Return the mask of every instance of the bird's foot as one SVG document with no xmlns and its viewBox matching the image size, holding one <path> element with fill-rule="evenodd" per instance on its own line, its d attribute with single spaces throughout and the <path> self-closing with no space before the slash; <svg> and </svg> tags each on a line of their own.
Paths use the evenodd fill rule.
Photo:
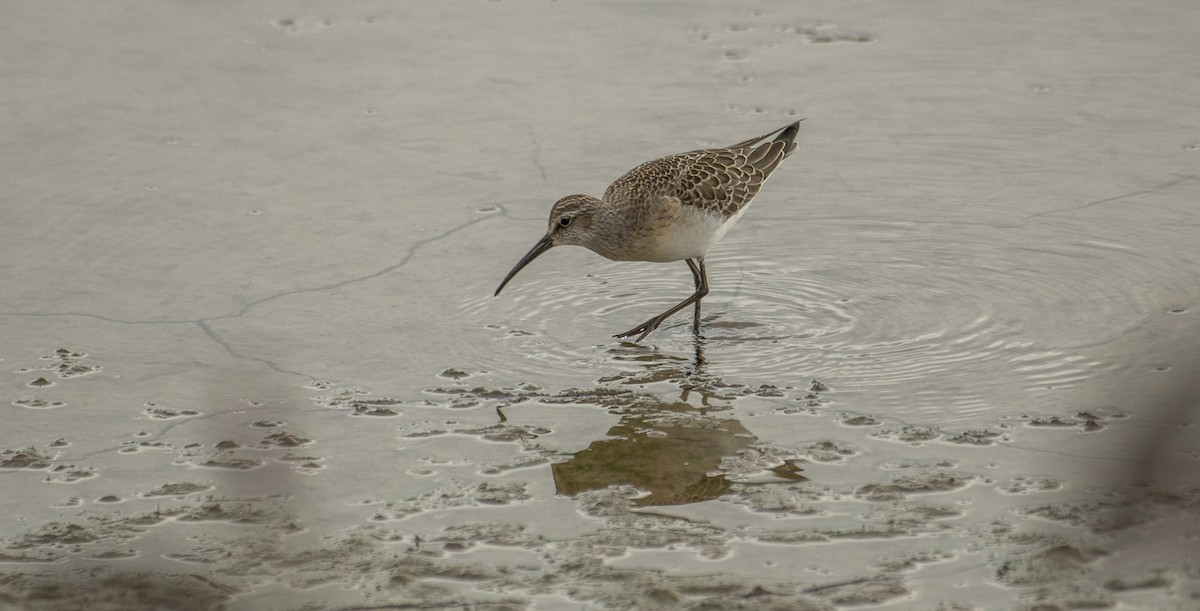
<svg viewBox="0 0 1200 611">
<path fill-rule="evenodd" d="M 632 341 L 636 343 L 639 342 L 656 329 L 657 329 L 663 320 L 659 317 L 655 317 L 636 327 L 625 332 L 616 334 L 612 337 L 617 338 L 627 338 L 638 334 L 638 337 Z"/>
</svg>

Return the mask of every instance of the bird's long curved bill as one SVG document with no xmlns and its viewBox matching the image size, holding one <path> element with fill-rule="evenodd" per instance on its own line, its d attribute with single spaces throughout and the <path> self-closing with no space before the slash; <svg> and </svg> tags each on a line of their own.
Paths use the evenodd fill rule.
<svg viewBox="0 0 1200 611">
<path fill-rule="evenodd" d="M 501 291 L 510 280 L 522 269 L 536 258 L 554 246 L 550 236 L 547 234 L 518 262 L 506 276 L 496 290 L 493 296 L 498 296 Z"/>
</svg>

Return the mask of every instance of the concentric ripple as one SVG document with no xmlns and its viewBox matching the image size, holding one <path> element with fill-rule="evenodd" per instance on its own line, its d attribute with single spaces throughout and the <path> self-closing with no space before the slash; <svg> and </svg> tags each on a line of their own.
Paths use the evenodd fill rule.
<svg viewBox="0 0 1200 611">
<path fill-rule="evenodd" d="M 797 386 L 817 377 L 856 401 L 877 402 L 904 412 L 948 411 L 965 417 L 1004 405 L 1028 407 L 1046 392 L 1072 388 L 1109 367 L 1097 349 L 1150 314 L 1163 311 L 1160 294 L 1187 295 L 1187 287 L 1164 284 L 1161 278 L 1180 278 L 1179 262 L 1147 256 L 1082 224 L 1050 219 L 1033 227 L 825 221 L 817 238 L 799 246 L 766 230 L 743 233 L 719 246 L 707 259 L 711 291 L 702 304 L 707 370 L 731 384 Z M 597 380 L 628 365 L 608 359 L 597 347 L 611 344 L 610 335 L 634 326 L 691 294 L 691 278 L 684 264 L 610 263 L 586 253 L 531 269 L 498 300 L 478 298 L 462 305 L 466 314 L 493 326 L 519 356 L 496 368 L 536 377 L 566 366 L 577 373 L 594 366 Z M 668 321 L 644 342 L 665 354 L 690 355 L 694 349 L 690 308 Z"/>
</svg>

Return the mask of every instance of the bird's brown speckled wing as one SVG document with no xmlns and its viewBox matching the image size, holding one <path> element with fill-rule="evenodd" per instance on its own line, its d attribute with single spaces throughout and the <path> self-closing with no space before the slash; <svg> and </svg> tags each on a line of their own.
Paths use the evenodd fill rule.
<svg viewBox="0 0 1200 611">
<path fill-rule="evenodd" d="M 785 156 L 795 149 L 794 140 L 799 128 L 799 123 L 805 119 L 801 119 L 784 128 L 778 129 L 758 137 L 753 138 L 731 145 L 725 148 L 734 149 L 752 147 L 767 140 L 769 137 L 778 133 L 780 135 L 774 140 L 785 140 L 794 144 L 791 147 L 785 154 Z"/>
<path fill-rule="evenodd" d="M 675 197 L 685 206 L 691 206 L 715 211 L 727 217 L 734 215 L 756 195 L 763 183 L 780 162 L 797 148 L 794 141 L 798 131 L 798 122 L 776 131 L 780 134 L 772 140 L 763 142 L 775 132 L 725 148 L 700 150 L 673 155 L 648 162 L 636 167 L 610 185 L 604 196 L 605 201 L 650 202 L 662 197 Z"/>
<path fill-rule="evenodd" d="M 704 150 L 682 155 L 687 159 L 678 189 L 682 204 L 716 210 L 726 217 L 730 217 L 747 205 L 760 189 L 763 183 L 781 161 L 793 152 L 797 147 L 794 140 L 798 132 L 798 122 L 783 129 L 774 140 L 762 142 L 775 132 L 722 149 Z"/>
</svg>

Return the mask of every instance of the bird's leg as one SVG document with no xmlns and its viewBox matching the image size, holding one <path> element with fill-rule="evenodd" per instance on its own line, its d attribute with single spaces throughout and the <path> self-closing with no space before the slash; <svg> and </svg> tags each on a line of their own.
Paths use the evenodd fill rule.
<svg viewBox="0 0 1200 611">
<path fill-rule="evenodd" d="M 709 291 L 707 280 L 702 258 L 685 260 L 693 274 L 696 284 L 696 291 L 686 299 L 659 315 L 628 331 L 614 335 L 617 339 L 638 335 L 634 341 L 639 342 L 660 325 L 667 318 L 691 304 L 699 302 Z M 697 310 L 697 317 L 693 320 L 698 330 L 699 319 Z"/>
<path fill-rule="evenodd" d="M 696 264 L 692 264 L 692 260 L 687 260 L 693 275 L 696 290 L 699 291 L 702 285 L 705 287 L 704 294 L 707 294 L 707 281 L 703 258 L 696 258 Z M 693 331 L 695 335 L 699 335 L 700 331 L 701 311 L 701 306 L 702 296 L 695 301 L 694 310 Z"/>
</svg>

